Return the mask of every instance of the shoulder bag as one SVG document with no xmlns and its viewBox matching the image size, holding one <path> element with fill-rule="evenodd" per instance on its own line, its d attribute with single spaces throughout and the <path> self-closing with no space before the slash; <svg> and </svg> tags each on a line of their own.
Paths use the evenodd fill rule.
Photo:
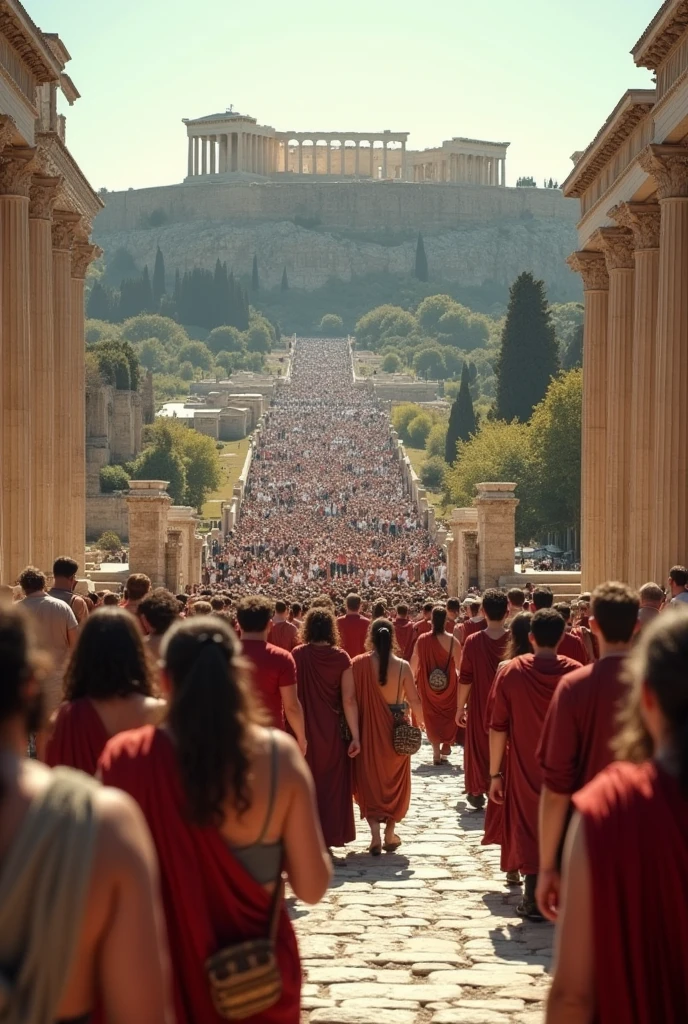
<svg viewBox="0 0 688 1024">
<path fill-rule="evenodd" d="M 282 995 L 282 979 L 276 953 L 276 938 L 284 892 L 284 880 L 281 873 L 273 895 L 267 937 L 244 941 L 221 949 L 207 960 L 205 964 L 213 1004 L 220 1017 L 227 1020 L 240 1020 L 260 1014 L 276 1004 Z"/>
<path fill-rule="evenodd" d="M 444 670 L 438 667 L 434 668 L 430 673 L 428 677 L 428 685 L 435 693 L 440 693 L 447 689 L 449 680 L 448 673 L 450 664 L 452 659 L 454 639 L 452 635 L 448 659 Z"/>
<path fill-rule="evenodd" d="M 393 746 L 396 754 L 409 756 L 419 751 L 422 741 L 422 734 L 420 729 L 409 722 L 405 704 L 400 704 L 401 686 L 401 680 L 403 669 L 403 662 L 400 669 L 397 696 L 397 700 L 392 710 L 393 720 Z"/>
</svg>

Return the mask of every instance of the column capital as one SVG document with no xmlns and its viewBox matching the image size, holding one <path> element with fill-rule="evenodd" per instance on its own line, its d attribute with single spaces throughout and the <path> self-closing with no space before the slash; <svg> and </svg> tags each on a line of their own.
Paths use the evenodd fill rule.
<svg viewBox="0 0 688 1024">
<path fill-rule="evenodd" d="M 645 203 L 623 202 L 614 207 L 608 212 L 608 216 L 624 228 L 632 232 L 635 251 L 658 249 L 660 241 L 661 215 L 661 209 L 658 203 Z"/>
<path fill-rule="evenodd" d="M 29 193 L 30 204 L 29 209 L 29 216 L 34 219 L 51 220 L 53 208 L 57 198 L 59 189 L 63 181 L 62 176 L 52 177 L 40 175 L 34 175 L 31 182 Z"/>
<path fill-rule="evenodd" d="M 620 227 L 607 227 L 596 230 L 590 241 L 598 244 L 605 257 L 608 271 L 623 270 L 631 270 L 635 268 L 633 235 L 630 231 Z"/>
<path fill-rule="evenodd" d="M 103 255 L 103 250 L 98 245 L 79 243 L 72 248 L 71 261 L 71 277 L 77 279 L 84 279 L 91 263 Z"/>
<path fill-rule="evenodd" d="M 78 227 L 81 219 L 78 214 L 74 214 L 63 211 L 57 211 L 54 215 L 52 225 L 52 235 L 53 249 L 70 252 L 74 244 L 77 237 Z"/>
<path fill-rule="evenodd" d="M 569 256 L 566 262 L 573 271 L 581 274 L 585 291 L 607 291 L 609 287 L 609 277 L 605 258 L 601 252 L 588 250 L 575 252 Z"/>
<path fill-rule="evenodd" d="M 0 114 L 0 151 L 11 144 L 13 138 L 17 130 L 15 121 L 9 114 Z"/>
<path fill-rule="evenodd" d="M 688 198 L 688 148 L 679 146 L 663 144 L 659 145 L 652 144 L 641 152 L 638 159 L 642 169 L 652 176 L 655 180 L 657 185 L 657 194 L 660 201 L 671 198 Z"/>
<path fill-rule="evenodd" d="M 28 147 L 13 147 L 5 146 L 0 157 L 0 195 L 13 195 L 28 198 L 32 174 L 36 170 L 35 161 L 36 149 Z"/>
</svg>

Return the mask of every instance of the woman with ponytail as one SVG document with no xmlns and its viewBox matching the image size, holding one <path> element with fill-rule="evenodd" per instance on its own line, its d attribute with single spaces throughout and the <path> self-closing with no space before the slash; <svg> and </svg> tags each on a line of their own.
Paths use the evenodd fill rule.
<svg viewBox="0 0 688 1024">
<path fill-rule="evenodd" d="M 620 730 L 613 744 L 618 761 L 606 768 L 572 798 L 576 809 L 565 844 L 562 899 L 558 919 L 558 958 L 548 1006 L 547 1024 L 595 1022 L 608 1024 L 684 1024 L 688 1005 L 688 972 L 685 965 L 688 946 L 688 611 L 670 609 L 645 628 L 626 668 L 629 689 L 620 718 Z"/>
<path fill-rule="evenodd" d="M 411 667 L 422 705 L 427 734 L 433 748 L 433 763 L 438 766 L 449 754 L 456 737 L 456 713 L 461 650 L 453 635 L 445 631 L 447 612 L 445 605 L 438 605 L 433 608 L 431 620 L 432 628 L 418 638 L 411 660 Z"/>
<path fill-rule="evenodd" d="M 294 894 L 306 903 L 317 903 L 331 878 L 331 866 L 318 821 L 312 776 L 293 739 L 279 729 L 265 727 L 270 720 L 251 693 L 247 666 L 240 656 L 240 644 L 229 625 L 219 617 L 199 616 L 178 623 L 166 634 L 161 648 L 163 689 L 168 693 L 169 713 L 163 728 L 147 727 L 112 738 L 99 761 L 103 781 L 128 792 L 140 803 L 151 830 L 161 865 L 166 922 L 170 947 L 177 1020 L 207 1024 L 221 1019 L 213 1005 L 205 961 L 226 947 L 248 940 L 268 938 L 273 897 L 285 870 Z M 278 893 L 279 923 L 275 942 L 283 990 L 277 1003 L 260 1013 L 261 1024 L 298 1024 L 301 969 L 293 930 Z"/>
<path fill-rule="evenodd" d="M 362 817 L 367 820 L 371 833 L 370 854 L 379 856 L 384 846 L 385 852 L 393 852 L 402 843 L 394 828 L 405 816 L 409 807 L 411 787 L 410 757 L 396 753 L 393 743 L 394 709 L 410 705 L 419 725 L 423 727 L 422 710 L 409 664 L 400 657 L 392 622 L 385 618 L 378 618 L 371 623 L 366 644 L 367 652 L 355 658 L 342 679 L 342 688 L 355 687 L 359 719 L 360 753 L 354 760 L 354 794 Z M 381 824 L 384 824 L 384 843 L 381 838 Z"/>
</svg>

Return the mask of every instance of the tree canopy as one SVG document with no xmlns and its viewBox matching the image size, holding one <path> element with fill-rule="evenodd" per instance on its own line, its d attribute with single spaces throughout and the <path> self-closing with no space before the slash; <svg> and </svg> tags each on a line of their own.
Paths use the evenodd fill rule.
<svg viewBox="0 0 688 1024">
<path fill-rule="evenodd" d="M 535 280 L 531 273 L 522 273 L 511 288 L 509 307 L 502 334 L 500 354 L 495 367 L 497 378 L 496 414 L 499 419 L 510 421 L 515 418 L 524 423 L 529 419 L 535 406 L 544 396 L 551 380 L 559 370 L 559 358 L 554 328 L 542 281 Z"/>
</svg>

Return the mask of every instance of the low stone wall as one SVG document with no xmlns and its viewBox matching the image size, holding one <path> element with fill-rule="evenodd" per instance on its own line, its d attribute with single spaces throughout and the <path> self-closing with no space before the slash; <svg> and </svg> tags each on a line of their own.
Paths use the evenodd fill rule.
<svg viewBox="0 0 688 1024">
<path fill-rule="evenodd" d="M 113 494 L 106 494 L 88 495 L 86 501 L 86 540 L 97 540 L 104 531 L 113 531 L 124 541 L 128 541 L 129 533 L 129 525 L 127 505 L 124 492 L 117 492 Z"/>
<path fill-rule="evenodd" d="M 221 526 L 222 532 L 225 536 L 237 526 L 253 459 L 255 449 L 263 427 L 263 419 L 262 416 L 251 438 L 251 442 L 239 478 L 234 486 L 232 499 L 223 504 L 221 512 Z"/>
</svg>

